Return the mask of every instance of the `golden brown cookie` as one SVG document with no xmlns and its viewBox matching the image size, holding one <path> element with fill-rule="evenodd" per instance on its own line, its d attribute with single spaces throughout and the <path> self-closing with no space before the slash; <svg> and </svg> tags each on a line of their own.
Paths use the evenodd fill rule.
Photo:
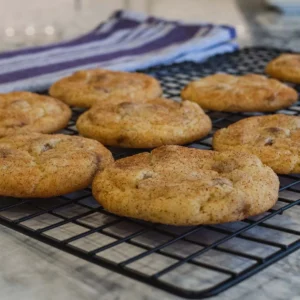
<svg viewBox="0 0 300 300">
<path fill-rule="evenodd" d="M 150 100 L 146 103 L 135 103 L 125 102 L 117 105 L 104 103 L 106 104 L 96 105 L 80 116 L 76 124 L 79 132 L 83 136 L 95 139 L 106 145 L 133 148 L 151 148 L 169 144 L 186 144 L 201 138 L 209 133 L 212 127 L 210 119 L 197 104 L 187 101 L 180 103 L 168 99 L 158 98 L 159 99 Z"/>
<path fill-rule="evenodd" d="M 274 111 L 287 107 L 297 101 L 298 96 L 295 90 L 274 79 L 269 79 L 264 76 L 253 74 L 249 74 L 241 76 L 237 76 L 226 74 L 215 74 L 190 83 L 182 90 L 181 95 L 183 99 L 190 100 L 196 102 L 204 109 L 219 111 L 236 112 L 248 112 L 259 111 L 263 112 Z"/>
<path fill-rule="evenodd" d="M 265 72 L 272 77 L 285 81 L 287 81 L 295 83 L 300 83 L 300 54 L 281 54 L 281 55 L 268 63 L 266 67 Z"/>
<path fill-rule="evenodd" d="M 41 198 L 61 195 L 85 188 L 91 183 L 96 171 L 111 164 L 113 160 L 111 153 L 102 145 L 96 141 L 80 137 L 63 135 L 52 135 L 34 133 L 26 135 L 16 135 L 0 139 L 0 196 L 25 197 Z"/>
<path fill-rule="evenodd" d="M 257 155 L 265 164 L 269 166 L 277 173 L 281 174 L 296 173 L 300 173 L 300 117 L 280 114 L 274 115 L 262 116 L 246 118 L 216 132 L 213 139 L 213 146 L 215 150 L 222 151 L 232 150 L 245 151 Z"/>
<path fill-rule="evenodd" d="M 191 225 L 220 223 L 241 220 L 247 217 L 259 214 L 271 208 L 276 202 L 278 195 L 279 181 L 272 169 L 262 164 L 256 156 L 250 154 L 238 152 L 219 152 L 193 149 L 179 146 L 164 146 L 153 150 L 151 153 L 142 153 L 116 161 L 113 165 L 96 174 L 92 187 L 94 197 L 107 210 L 115 214 L 160 223 L 176 225 Z"/>
<path fill-rule="evenodd" d="M 145 74 L 137 73 L 118 72 L 100 69 L 93 69 L 79 71 L 68 77 L 63 78 L 52 85 L 49 91 L 50 95 L 59 99 L 71 106 L 84 107 L 89 107 L 106 99 L 108 99 L 112 102 L 119 103 L 125 99 L 136 102 L 143 102 L 149 99 L 153 99 L 159 97 L 162 92 L 159 82 L 154 78 Z"/>
<path fill-rule="evenodd" d="M 49 133 L 55 132 L 63 128 L 67 125 L 71 115 L 71 111 L 69 107 L 59 100 L 47 96 L 26 92 L 12 92 L 5 94 L 0 94 L 0 137 L 2 137 L 18 133 L 28 133 L 32 132 Z"/>
</svg>

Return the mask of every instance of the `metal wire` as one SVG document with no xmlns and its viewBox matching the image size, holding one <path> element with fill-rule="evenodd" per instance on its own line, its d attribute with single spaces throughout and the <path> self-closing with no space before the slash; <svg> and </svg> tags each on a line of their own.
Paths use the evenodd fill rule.
<svg viewBox="0 0 300 300">
<path fill-rule="evenodd" d="M 300 175 L 280 175 L 280 198 L 274 208 L 262 215 L 239 222 L 219 225 L 184 227 L 165 226 L 116 216 L 104 210 L 92 197 L 90 188 L 74 193 L 50 199 L 17 199 L 0 197 L 0 224 L 4 225 L 52 246 L 72 254 L 93 263 L 170 292 L 176 295 L 191 298 L 202 298 L 212 296 L 233 286 L 300 248 L 300 221 L 298 217 L 300 212 Z M 190 62 L 156 67 L 141 71 L 157 77 L 162 83 L 165 96 L 179 101 L 180 90 L 191 80 L 218 72 L 225 72 L 233 74 L 255 73 L 263 74 L 266 63 L 280 54 L 282 50 L 262 48 L 250 48 L 228 54 L 216 56 L 203 64 Z M 213 121 L 213 131 L 254 114 L 239 113 L 207 112 Z M 74 108 L 72 119 L 63 133 L 73 135 L 77 134 L 75 123 L 82 110 Z M 212 133 L 206 137 L 187 146 L 202 149 L 210 149 Z M 144 151 L 131 149 L 114 149 L 112 151 L 116 159 Z M 280 112 L 299 116 L 300 108 L 298 104 Z M 300 86 L 293 85 L 299 92 Z"/>
</svg>

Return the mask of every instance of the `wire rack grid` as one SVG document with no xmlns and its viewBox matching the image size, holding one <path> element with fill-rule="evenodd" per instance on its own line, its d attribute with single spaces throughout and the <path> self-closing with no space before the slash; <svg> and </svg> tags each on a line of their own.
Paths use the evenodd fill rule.
<svg viewBox="0 0 300 300">
<path fill-rule="evenodd" d="M 0 197 L 0 224 L 4 225 L 43 242 L 93 263 L 167 291 L 176 295 L 188 298 L 203 298 L 215 295 L 233 286 L 263 269 L 294 251 L 300 248 L 300 175 L 280 175 L 280 198 L 276 205 L 266 213 L 239 222 L 206 226 L 180 227 L 153 224 L 137 220 L 115 216 L 106 211 L 93 199 L 90 188 L 66 195 L 49 199 L 19 199 Z M 266 63 L 283 52 L 277 49 L 250 48 L 227 54 L 217 56 L 202 64 L 190 62 L 156 67 L 141 71 L 154 76 L 160 80 L 164 90 L 164 96 L 179 100 L 180 90 L 191 80 L 218 72 L 225 72 L 233 74 L 242 74 L 251 72 L 262 74 Z M 241 119 L 259 113 L 229 113 L 208 111 L 213 123 L 213 131 L 206 137 L 187 146 L 202 149 L 211 149 L 211 138 L 214 131 Z M 73 115 L 68 127 L 61 133 L 73 135 L 77 134 L 75 123 L 82 110 L 73 108 Z M 116 159 L 137 153 L 144 150 L 120 149 L 112 149 Z M 300 107 L 299 103 L 279 112 L 292 115 L 299 115 Z M 294 86 L 299 92 L 300 86 Z"/>
</svg>

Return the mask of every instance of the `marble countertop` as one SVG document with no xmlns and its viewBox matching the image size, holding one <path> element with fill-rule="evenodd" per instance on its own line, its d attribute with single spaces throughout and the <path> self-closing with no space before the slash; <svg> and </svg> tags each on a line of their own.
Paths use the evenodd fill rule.
<svg viewBox="0 0 300 300">
<path fill-rule="evenodd" d="M 53 300 L 82 300 L 86 299 L 91 300 L 133 300 L 182 299 L 152 287 L 115 273 L 53 248 L 0 225 L 0 246 L 1 250 L 0 261 L 0 290 L 1 300 Z M 209 299 L 216 300 L 235 300 L 239 299 L 248 300 L 265 300 L 269 299 L 276 300 L 300 300 L 300 251 L 297 251 L 254 276 L 215 297 Z"/>
</svg>

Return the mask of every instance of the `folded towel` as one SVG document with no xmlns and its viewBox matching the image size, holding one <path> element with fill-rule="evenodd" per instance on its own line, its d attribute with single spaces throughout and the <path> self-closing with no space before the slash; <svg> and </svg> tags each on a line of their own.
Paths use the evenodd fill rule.
<svg viewBox="0 0 300 300">
<path fill-rule="evenodd" d="M 236 35 L 234 27 L 202 23 L 192 24 L 176 21 L 169 21 L 127 11 L 118 11 L 106 22 L 87 34 L 73 40 L 50 45 L 7 52 L 0 54 L 0 92 L 7 92 L 15 90 L 25 90 L 38 91 L 47 89 L 53 82 L 80 69 L 85 69 L 98 67 L 107 69 L 131 71 L 155 65 L 172 63 L 188 60 L 201 61 L 215 54 L 233 51 L 238 47 L 233 41 Z"/>
</svg>

